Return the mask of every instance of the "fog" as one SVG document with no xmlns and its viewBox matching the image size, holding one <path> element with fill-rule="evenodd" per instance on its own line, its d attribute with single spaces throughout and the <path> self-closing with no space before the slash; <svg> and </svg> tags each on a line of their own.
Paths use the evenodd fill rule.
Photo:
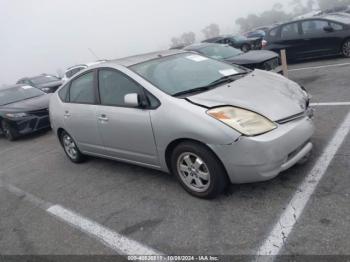
<svg viewBox="0 0 350 262">
<path fill-rule="evenodd" d="M 275 2 L 279 2 L 287 6 L 290 0 L 279 1 L 274 0 L 165 0 L 42 0 L 0 0 L 0 32 L 1 36 L 0 47 L 0 85 L 14 83 L 21 77 L 46 73 L 57 74 L 57 69 L 63 70 L 72 65 L 96 60 L 95 56 L 90 52 L 89 48 L 101 59 L 112 59 L 150 51 L 169 48 L 171 37 L 190 31 L 196 32 L 197 40 L 203 37 L 200 31 L 210 23 L 217 23 L 220 27 L 222 33 L 234 33 L 237 29 L 235 22 L 237 18 L 253 13 L 258 13 L 271 8 Z"/>
</svg>

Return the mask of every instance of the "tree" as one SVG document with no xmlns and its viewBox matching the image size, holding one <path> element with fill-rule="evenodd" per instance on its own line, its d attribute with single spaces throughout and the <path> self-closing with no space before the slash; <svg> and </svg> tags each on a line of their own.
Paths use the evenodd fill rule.
<svg viewBox="0 0 350 262">
<path fill-rule="evenodd" d="M 181 46 L 185 46 L 190 45 L 194 43 L 196 39 L 196 36 L 194 32 L 185 32 L 179 37 L 175 37 L 171 38 L 171 46 L 172 48 Z"/>
<path fill-rule="evenodd" d="M 205 27 L 202 31 L 202 32 L 204 35 L 206 39 L 215 37 L 220 35 L 220 29 L 218 25 L 214 23 L 211 24 Z"/>
<path fill-rule="evenodd" d="M 259 15 L 253 14 L 251 14 L 244 18 L 243 17 L 236 20 L 236 24 L 240 26 L 241 31 L 245 32 L 253 29 L 260 26 L 265 26 L 274 24 L 278 22 L 281 22 L 289 20 L 292 16 L 291 14 L 287 14 L 282 10 L 281 5 L 275 5 L 273 9 L 264 12 Z"/>
</svg>

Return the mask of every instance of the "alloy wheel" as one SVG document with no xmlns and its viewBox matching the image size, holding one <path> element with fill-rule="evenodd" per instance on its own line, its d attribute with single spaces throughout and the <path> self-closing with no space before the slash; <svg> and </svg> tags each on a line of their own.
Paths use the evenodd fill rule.
<svg viewBox="0 0 350 262">
<path fill-rule="evenodd" d="M 206 164 L 200 157 L 193 153 L 186 152 L 181 154 L 178 158 L 177 165 L 177 171 L 179 174 L 181 179 L 186 186 L 190 189 L 196 192 L 205 192 L 209 188 L 210 184 L 210 173 L 208 168 Z"/>
<path fill-rule="evenodd" d="M 77 158 L 78 154 L 78 149 L 75 143 L 71 137 L 67 134 L 64 134 L 63 137 L 62 141 L 63 143 L 64 149 L 69 157 L 74 160 Z"/>
<path fill-rule="evenodd" d="M 343 45 L 342 51 L 344 55 L 344 56 L 349 57 L 350 57 L 350 40 L 347 40 Z"/>
</svg>

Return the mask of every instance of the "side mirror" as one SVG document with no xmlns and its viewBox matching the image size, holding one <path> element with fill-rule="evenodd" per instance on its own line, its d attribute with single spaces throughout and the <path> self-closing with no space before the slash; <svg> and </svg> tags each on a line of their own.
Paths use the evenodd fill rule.
<svg viewBox="0 0 350 262">
<path fill-rule="evenodd" d="M 126 106 L 135 107 L 139 107 L 141 105 L 139 97 L 140 96 L 136 93 L 129 93 L 131 94 L 126 94 L 124 97 L 124 102 Z"/>
<path fill-rule="evenodd" d="M 325 26 L 324 29 L 324 31 L 328 32 L 332 32 L 335 30 L 330 26 Z"/>
</svg>

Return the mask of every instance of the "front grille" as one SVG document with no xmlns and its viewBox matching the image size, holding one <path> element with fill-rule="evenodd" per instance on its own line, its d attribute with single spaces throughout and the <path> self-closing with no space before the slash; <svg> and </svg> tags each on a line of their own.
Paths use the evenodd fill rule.
<svg viewBox="0 0 350 262">
<path fill-rule="evenodd" d="M 269 71 L 273 70 L 279 66 L 279 61 L 278 57 L 271 59 L 263 63 L 263 67 L 262 69 Z"/>
<path fill-rule="evenodd" d="M 46 128 L 50 126 L 50 123 L 49 118 L 42 118 L 44 119 L 40 119 L 38 122 L 36 129 L 41 129 Z"/>
</svg>

